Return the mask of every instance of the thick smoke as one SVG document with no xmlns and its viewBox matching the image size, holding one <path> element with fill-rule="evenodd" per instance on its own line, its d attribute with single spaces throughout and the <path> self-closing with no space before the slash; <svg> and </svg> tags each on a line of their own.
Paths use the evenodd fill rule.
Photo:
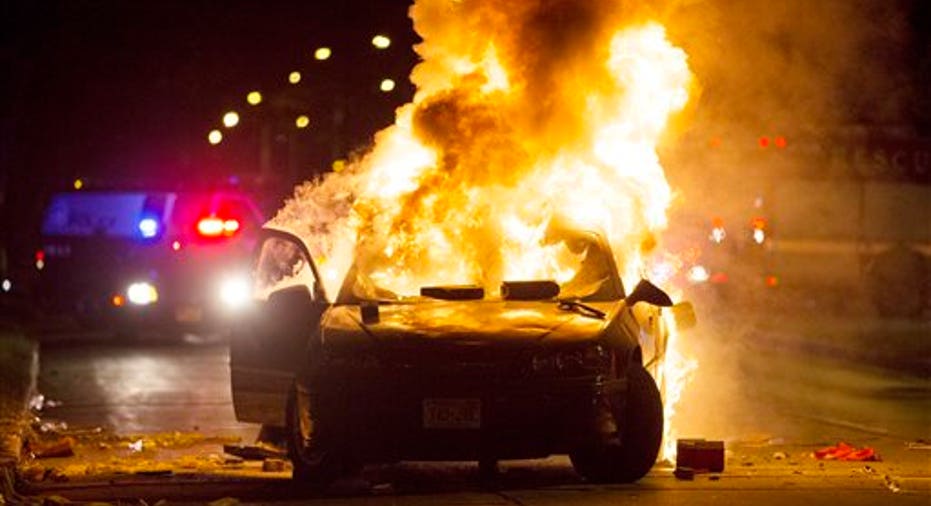
<svg viewBox="0 0 931 506">
<path fill-rule="evenodd" d="M 734 127 L 746 127 L 756 134 L 762 128 L 795 127 L 825 129 L 862 121 L 894 123 L 903 121 L 916 94 L 909 84 L 906 48 L 912 32 L 908 29 L 908 6 L 913 2 L 898 0 L 825 0 L 814 2 L 803 0 L 767 1 L 717 0 L 715 1 L 678 1 L 666 11 L 671 38 L 689 54 L 691 66 L 705 87 L 705 94 L 698 105 L 703 115 L 717 127 L 738 122 Z"/>
<path fill-rule="evenodd" d="M 842 186 L 835 181 L 851 180 L 846 157 L 840 167 L 825 163 L 835 149 L 843 153 L 862 145 L 864 131 L 907 127 L 912 110 L 928 92 L 915 89 L 908 48 L 915 48 L 909 15 L 921 0 L 789 0 L 777 2 L 749 0 L 683 0 L 669 3 L 661 12 L 671 40 L 689 54 L 689 61 L 703 92 L 693 100 L 687 131 L 695 145 L 692 150 L 674 146 L 663 154 L 669 182 L 679 196 L 672 209 L 699 224 L 705 238 L 713 216 L 723 216 L 727 225 L 735 228 L 744 225 L 753 212 L 765 215 L 778 225 L 779 216 L 767 215 L 768 200 L 756 209 L 754 197 L 786 187 L 789 178 L 811 178 L 834 182 L 833 198 L 841 199 Z M 757 323 L 779 308 L 769 306 L 752 310 L 738 297 L 725 302 L 695 299 L 700 328 L 686 335 L 683 344 L 701 365 L 680 406 L 677 426 L 683 435 L 725 438 L 783 435 L 794 428 L 776 418 L 764 390 L 776 388 L 773 374 L 764 375 L 760 347 L 769 340 L 760 335 Z M 854 224 L 844 216 L 841 224 L 817 219 L 813 209 L 785 199 L 779 205 L 794 216 L 812 216 L 803 222 L 810 237 L 830 236 L 843 224 Z M 784 135 L 790 144 L 779 160 L 763 159 L 757 144 L 758 137 Z M 665 236 L 667 241 L 694 233 L 681 227 L 685 220 L 673 223 Z M 849 289 L 837 300 L 850 311 L 863 308 Z M 805 297 L 786 301 L 797 314 Z M 734 276 L 729 283 L 750 285 L 750 280 Z M 783 349 L 783 353 L 803 354 L 801 349 Z M 796 200 L 809 203 L 814 199 L 805 194 Z M 777 232 L 793 233 L 785 223 Z"/>
</svg>

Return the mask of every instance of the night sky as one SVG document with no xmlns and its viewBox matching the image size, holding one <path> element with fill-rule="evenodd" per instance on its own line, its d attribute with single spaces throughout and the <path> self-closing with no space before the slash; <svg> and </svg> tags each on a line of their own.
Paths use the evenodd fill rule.
<svg viewBox="0 0 931 506">
<path fill-rule="evenodd" d="M 80 177 L 89 189 L 131 185 L 150 187 L 212 187 L 236 178 L 245 190 L 255 192 L 270 211 L 288 195 L 293 184 L 328 169 L 333 161 L 368 143 L 375 132 L 393 122 L 395 108 L 409 100 L 413 92 L 407 76 L 417 59 L 412 47 L 416 40 L 407 12 L 409 2 L 398 0 L 321 2 L 313 1 L 182 0 L 146 1 L 102 0 L 12 0 L 0 3 L 0 59 L 2 68 L 0 114 L 0 244 L 7 250 L 10 265 L 26 261 L 34 245 L 43 201 L 52 191 L 68 188 Z M 209 130 L 220 127 L 222 114 L 231 109 L 241 113 L 240 126 L 228 131 L 219 147 L 206 142 Z M 270 146 L 272 169 L 260 174 L 260 145 Z M 372 36 L 381 33 L 392 38 L 392 46 L 379 52 L 371 44 Z M 250 90 L 260 90 L 266 100 L 258 107 L 249 107 L 244 99 Z M 332 48 L 333 56 L 324 62 L 314 60 L 314 50 L 322 45 Z M 391 94 L 378 91 L 379 82 L 389 76 L 399 84 Z M 306 113 L 311 119 L 310 128 L 296 130 L 293 118 Z M 299 85 L 288 84 L 288 74 L 296 70 L 303 74 Z"/>
<path fill-rule="evenodd" d="M 175 0 L 152 2 L 66 0 L 4 2 L 3 55 L 9 75 L 3 114 L 4 142 L 3 155 L 7 178 L 42 177 L 47 184 L 68 183 L 78 175 L 103 182 L 110 178 L 129 179 L 156 175 L 246 173 L 255 170 L 255 133 L 230 132 L 224 144 L 213 149 L 206 141 L 207 131 L 218 126 L 224 110 L 246 112 L 245 95 L 251 89 L 261 90 L 267 99 L 289 95 L 293 108 L 305 109 L 315 123 L 329 125 L 335 103 L 374 102 L 347 115 L 339 133 L 342 146 L 347 150 L 393 120 L 393 109 L 411 97 L 406 75 L 416 60 L 411 46 L 415 39 L 407 15 L 407 1 L 282 2 Z M 369 42 L 377 32 L 391 36 L 394 44 L 386 51 L 376 51 Z M 398 90 L 390 94 L 375 94 L 382 74 L 399 82 Z M 313 60 L 313 51 L 317 46 L 333 47 L 333 57 L 324 63 Z M 285 80 L 292 70 L 302 71 L 303 81 L 295 87 Z M 328 166 L 333 153 L 319 155 L 319 166 Z M 314 160 L 304 158 L 302 170 L 311 170 Z M 245 115 L 241 130 L 250 130 Z"/>
</svg>

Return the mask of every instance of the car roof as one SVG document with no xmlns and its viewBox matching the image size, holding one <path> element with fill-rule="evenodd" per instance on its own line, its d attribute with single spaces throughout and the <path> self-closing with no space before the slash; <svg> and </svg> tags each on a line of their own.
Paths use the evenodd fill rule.
<svg viewBox="0 0 931 506">
<path fill-rule="evenodd" d="M 80 236 L 103 235 L 116 237 L 136 235 L 137 222 L 141 216 L 151 216 L 164 221 L 169 226 L 182 226 L 195 223 L 201 216 L 226 213 L 239 214 L 231 217 L 263 223 L 264 219 L 260 209 L 252 197 L 245 192 L 233 190 L 194 190 L 172 191 L 159 190 L 149 191 L 137 189 L 126 190 L 110 189 L 94 189 L 57 192 L 51 195 L 45 208 L 41 230 L 43 235 L 54 236 Z"/>
</svg>

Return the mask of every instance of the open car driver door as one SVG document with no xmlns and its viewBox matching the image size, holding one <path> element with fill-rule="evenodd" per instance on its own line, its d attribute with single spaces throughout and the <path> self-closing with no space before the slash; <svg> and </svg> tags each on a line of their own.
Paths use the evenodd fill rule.
<svg viewBox="0 0 931 506">
<path fill-rule="evenodd" d="M 296 376 L 315 350 L 312 344 L 318 338 L 320 319 L 329 305 L 314 264 L 306 246 L 299 238 L 286 232 L 265 229 L 257 247 L 253 268 L 253 305 L 240 326 L 234 330 L 231 340 L 230 364 L 234 408 L 238 420 L 275 426 L 285 426 L 284 414 L 288 396 Z"/>
</svg>

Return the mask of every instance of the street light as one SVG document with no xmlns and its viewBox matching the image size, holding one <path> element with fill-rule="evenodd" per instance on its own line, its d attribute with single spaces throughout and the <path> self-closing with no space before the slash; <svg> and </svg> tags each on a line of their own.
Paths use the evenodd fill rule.
<svg viewBox="0 0 931 506">
<path fill-rule="evenodd" d="M 258 91 L 252 91 L 247 94 L 247 101 L 249 105 L 255 106 L 261 103 L 263 99 L 262 94 Z"/>
<path fill-rule="evenodd" d="M 321 61 L 327 60 L 331 57 L 332 53 L 331 49 L 327 47 L 321 47 L 315 50 L 314 57 L 315 59 Z"/>
<path fill-rule="evenodd" d="M 373 46 L 379 49 L 386 49 L 390 46 L 391 42 L 390 38 L 382 34 L 378 34 L 373 37 L 371 42 Z"/>
<path fill-rule="evenodd" d="M 216 145 L 222 142 L 223 136 L 221 131 L 217 129 L 214 129 L 209 132 L 208 137 L 208 142 L 212 145 Z"/>
<path fill-rule="evenodd" d="M 239 122 L 239 115 L 234 111 L 230 111 L 225 113 L 222 119 L 222 121 L 225 127 L 230 128 L 235 127 Z"/>
<path fill-rule="evenodd" d="M 309 124 L 309 117 L 305 115 L 301 115 L 296 118 L 295 123 L 296 127 L 300 129 L 306 128 Z"/>
<path fill-rule="evenodd" d="M 390 92 L 394 90 L 396 85 L 394 80 L 390 79 L 391 78 L 386 78 L 381 81 L 380 86 L 380 90 L 383 92 Z"/>
<path fill-rule="evenodd" d="M 300 72 L 296 71 L 293 71 L 289 74 L 288 79 L 289 83 L 294 84 L 298 84 L 301 80 L 302 77 Z"/>
</svg>

